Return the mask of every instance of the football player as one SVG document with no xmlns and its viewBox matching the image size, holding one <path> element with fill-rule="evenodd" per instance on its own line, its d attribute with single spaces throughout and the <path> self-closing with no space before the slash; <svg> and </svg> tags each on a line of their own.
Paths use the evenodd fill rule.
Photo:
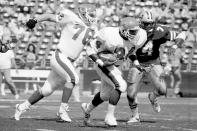
<svg viewBox="0 0 197 131">
<path fill-rule="evenodd" d="M 119 64 L 117 64 L 119 60 L 124 60 L 129 50 L 132 49 L 141 47 L 143 43 L 147 40 L 147 36 L 146 31 L 140 28 L 139 26 L 139 22 L 134 19 L 135 18 L 129 17 L 125 17 L 127 18 L 122 19 L 120 27 L 107 27 L 100 30 L 97 35 L 97 39 L 96 40 L 91 42 L 92 47 L 88 48 L 87 49 L 87 53 L 92 60 L 97 64 L 97 68 L 96 69 L 98 73 L 101 78 L 101 83 L 102 83 L 100 91 L 94 96 L 93 100 L 89 103 L 82 103 L 82 108 L 84 112 L 85 116 L 84 121 L 85 125 L 90 123 L 90 114 L 92 110 L 102 103 L 102 102 L 107 101 L 109 102 L 108 106 L 108 110 L 105 119 L 105 124 L 106 124 L 110 126 L 116 126 L 117 124 L 116 118 L 115 118 L 114 114 L 115 108 L 120 98 L 121 94 L 121 93 L 126 91 L 127 87 L 126 81 L 123 79 L 122 74 L 119 68 L 118 67 Z M 114 64 L 114 56 L 118 60 Z M 105 55 L 105 53 L 108 54 L 114 54 L 112 55 Z M 103 57 L 101 56 L 104 55 Z"/>
<path fill-rule="evenodd" d="M 185 32 L 177 33 L 168 29 L 167 27 L 157 24 L 156 23 L 153 14 L 149 11 L 144 11 L 141 16 L 140 19 L 140 27 L 146 30 L 148 37 L 147 35 L 147 40 L 143 46 L 136 51 L 136 54 L 129 55 L 129 58 L 133 61 L 138 61 L 137 63 L 142 68 L 136 68 L 136 66 L 132 66 L 129 70 L 128 79 L 128 83 L 127 96 L 130 108 L 132 113 L 131 117 L 127 123 L 138 122 L 140 121 L 137 104 L 136 97 L 139 84 L 140 81 L 143 77 L 144 72 L 148 73 L 148 78 L 150 78 L 154 86 L 155 87 L 153 92 L 149 93 L 148 97 L 153 108 L 155 112 L 160 112 L 161 109 L 159 104 L 158 103 L 157 99 L 159 96 L 166 95 L 166 85 L 164 81 L 162 76 L 163 74 L 163 68 L 160 63 L 159 54 L 160 56 L 160 50 L 159 52 L 160 45 L 164 44 L 167 41 L 175 41 L 175 45 L 181 46 L 185 40 L 186 36 Z M 142 69 L 144 70 L 139 70 Z"/>
<path fill-rule="evenodd" d="M 57 15 L 53 14 L 44 14 L 34 19 L 30 19 L 26 24 L 28 28 L 33 29 L 37 23 L 45 21 L 56 22 L 62 27 L 61 36 L 57 49 L 53 54 L 51 58 L 51 70 L 49 74 L 47 79 L 44 84 L 40 89 L 36 91 L 25 101 L 21 104 L 16 104 L 15 119 L 19 120 L 22 113 L 29 109 L 31 105 L 33 105 L 45 97 L 50 95 L 59 87 L 63 87 L 66 82 L 66 88 L 63 89 L 62 102 L 59 109 L 58 115 L 62 120 L 67 122 L 71 122 L 71 120 L 67 113 L 68 109 L 68 101 L 71 95 L 73 87 L 78 84 L 79 80 L 78 76 L 72 63 L 77 59 L 79 55 L 83 50 L 86 45 L 92 38 L 94 34 L 96 22 L 97 22 L 96 17 L 96 8 L 94 5 L 86 4 L 81 4 L 77 9 L 77 14 L 67 9 L 61 9 Z"/>
</svg>

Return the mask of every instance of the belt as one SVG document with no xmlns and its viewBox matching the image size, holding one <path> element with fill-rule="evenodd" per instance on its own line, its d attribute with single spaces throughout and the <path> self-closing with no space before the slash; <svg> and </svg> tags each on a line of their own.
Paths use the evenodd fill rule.
<svg viewBox="0 0 197 131">
<path fill-rule="evenodd" d="M 69 57 L 66 58 L 72 62 L 76 61 L 75 60 Z M 56 50 L 61 53 L 63 52 L 59 49 Z"/>
</svg>

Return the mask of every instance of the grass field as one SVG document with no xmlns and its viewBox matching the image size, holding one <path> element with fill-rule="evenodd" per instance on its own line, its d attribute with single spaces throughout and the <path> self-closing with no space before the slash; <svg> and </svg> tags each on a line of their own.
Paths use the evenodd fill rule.
<svg viewBox="0 0 197 131">
<path fill-rule="evenodd" d="M 159 100 L 161 104 L 162 108 L 161 113 L 154 113 L 150 104 L 146 97 L 139 97 L 139 106 L 141 114 L 141 123 L 134 123 L 131 125 L 127 125 L 126 122 L 128 120 L 130 111 L 127 102 L 126 97 L 123 96 L 120 101 L 116 110 L 116 115 L 118 122 L 118 127 L 109 127 L 105 125 L 103 121 L 105 116 L 107 103 L 100 105 L 97 109 L 92 112 L 92 125 L 88 127 L 83 125 L 83 115 L 82 111 L 80 107 L 81 103 L 72 102 L 74 101 L 71 97 L 70 104 L 70 109 L 69 114 L 73 121 L 70 123 L 64 123 L 58 120 L 56 116 L 59 106 L 61 93 L 56 93 L 51 96 L 41 101 L 31 108 L 31 110 L 25 113 L 20 121 L 15 121 L 13 118 L 16 103 L 20 103 L 26 99 L 30 94 L 26 95 L 21 95 L 21 98 L 18 100 L 14 100 L 10 94 L 4 97 L 0 96 L 0 131 L 126 131 L 124 130 L 133 131 L 197 131 L 197 99 L 193 98 L 162 98 Z M 84 102 L 89 102 L 93 97 L 87 97 L 83 96 L 81 100 Z"/>
</svg>

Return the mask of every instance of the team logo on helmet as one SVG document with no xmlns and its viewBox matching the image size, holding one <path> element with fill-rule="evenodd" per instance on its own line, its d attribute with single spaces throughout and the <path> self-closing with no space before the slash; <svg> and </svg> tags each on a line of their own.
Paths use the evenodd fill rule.
<svg viewBox="0 0 197 131">
<path fill-rule="evenodd" d="M 155 26 L 155 18 L 152 13 L 153 12 L 147 11 L 143 11 L 140 16 L 140 27 L 144 29 L 149 32 L 153 31 L 153 30 Z"/>
<path fill-rule="evenodd" d="M 94 25 L 92 24 L 96 24 L 97 20 L 96 15 L 96 7 L 94 5 L 88 4 L 84 4 L 80 5 L 77 9 L 78 9 L 78 13 L 80 17 L 85 23 L 86 24 L 89 26 Z"/>
<path fill-rule="evenodd" d="M 131 17 L 125 17 L 127 18 L 123 18 L 120 23 L 120 32 L 122 37 L 124 37 L 124 39 L 130 40 L 130 41 L 134 39 L 139 29 L 139 23 L 135 18 Z"/>
</svg>

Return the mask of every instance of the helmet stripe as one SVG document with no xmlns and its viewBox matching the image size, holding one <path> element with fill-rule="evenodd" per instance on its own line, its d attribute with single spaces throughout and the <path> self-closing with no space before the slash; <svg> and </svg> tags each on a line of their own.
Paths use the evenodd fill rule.
<svg viewBox="0 0 197 131">
<path fill-rule="evenodd" d="M 170 31 L 170 40 L 174 40 L 176 37 L 176 32 L 174 31 Z"/>
<path fill-rule="evenodd" d="M 150 19 L 149 16 L 150 18 L 149 14 L 148 10 L 147 12 L 146 10 L 147 18 L 148 19 Z"/>
<path fill-rule="evenodd" d="M 151 21 L 153 18 L 152 14 L 153 13 L 149 12 L 150 16 Z"/>
</svg>

